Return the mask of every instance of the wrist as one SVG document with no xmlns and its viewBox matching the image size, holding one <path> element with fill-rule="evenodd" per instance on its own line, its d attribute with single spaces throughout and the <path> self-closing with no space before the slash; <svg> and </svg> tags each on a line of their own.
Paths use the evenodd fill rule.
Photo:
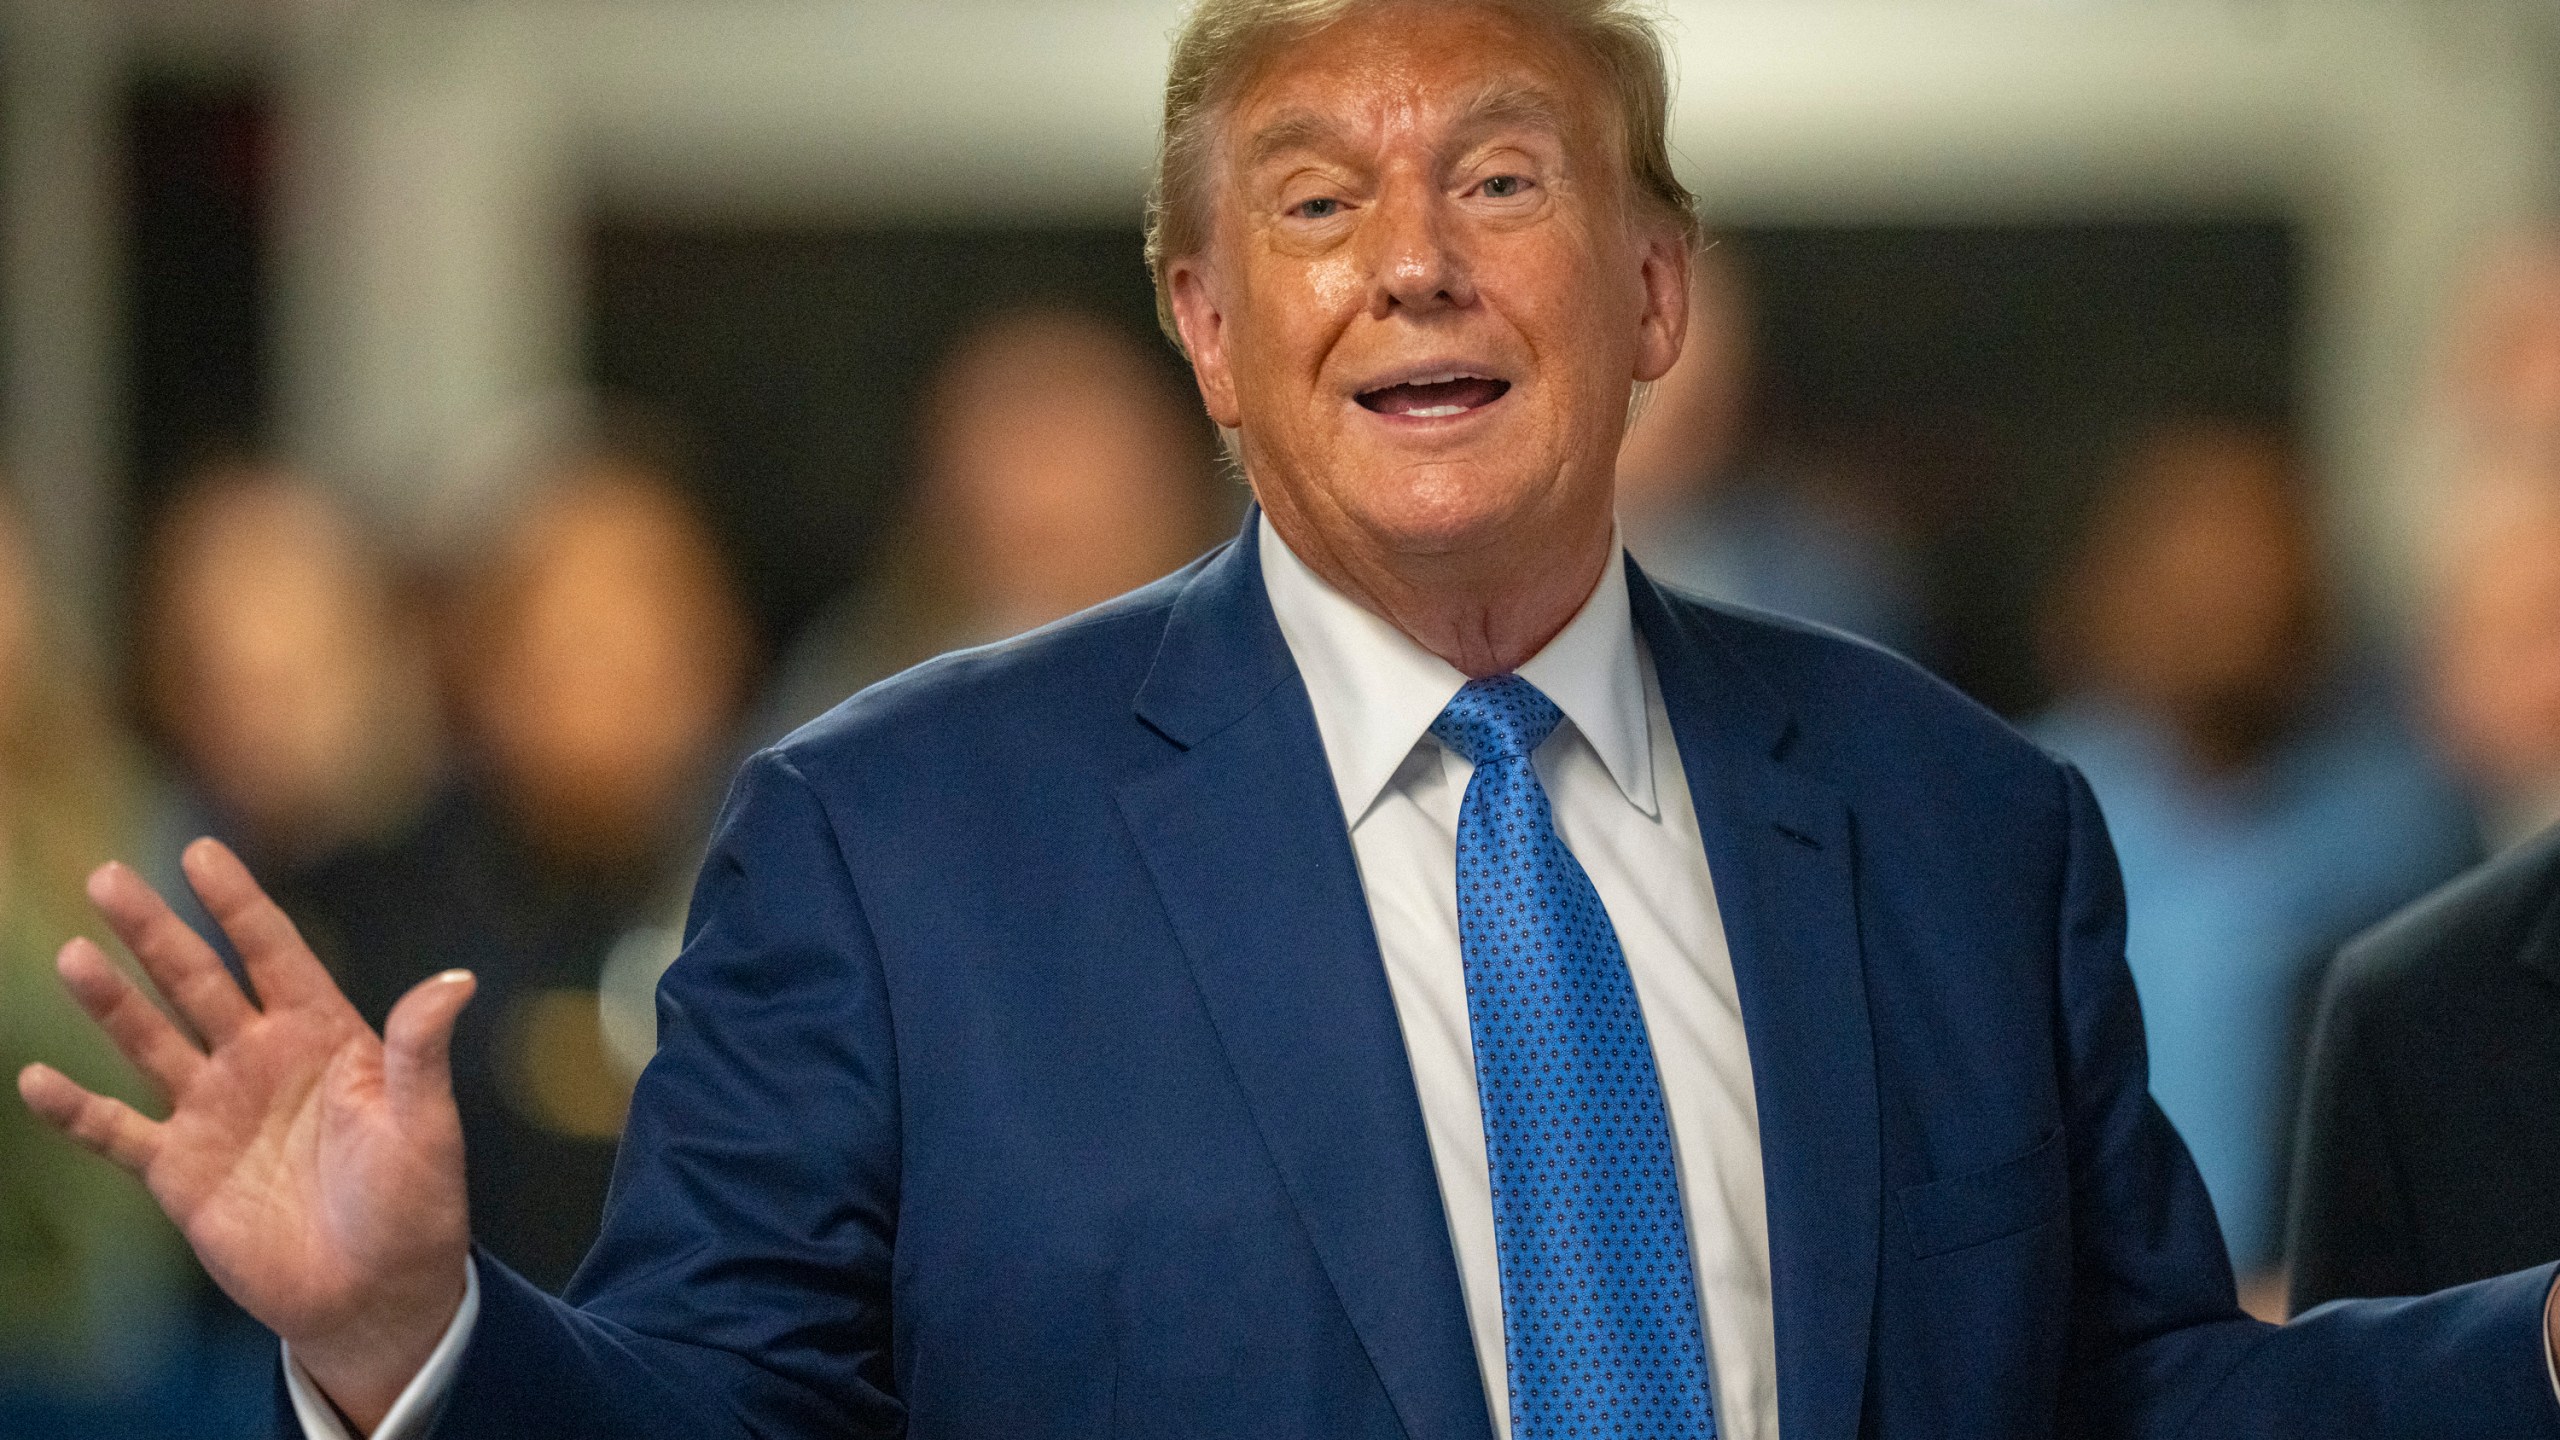
<svg viewBox="0 0 2560 1440">
<path fill-rule="evenodd" d="M 377 1429 L 415 1378 L 426 1367 L 461 1311 L 470 1281 L 467 1253 L 462 1260 L 399 1296 L 378 1297 L 331 1324 L 313 1327 L 310 1336 L 283 1336 L 296 1364 L 361 1435 Z"/>
</svg>

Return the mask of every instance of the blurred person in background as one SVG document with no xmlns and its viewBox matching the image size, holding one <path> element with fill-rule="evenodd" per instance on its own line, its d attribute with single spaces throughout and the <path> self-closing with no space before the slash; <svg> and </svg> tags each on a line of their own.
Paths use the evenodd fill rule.
<svg viewBox="0 0 2560 1440">
<path fill-rule="evenodd" d="M 2291 1304 L 2297 1312 L 2340 1298 L 2406 1296 L 2495 1275 L 2506 1257 L 2549 1253 L 2560 1244 L 2560 965 L 2560 826 L 2554 826 L 2419 902 L 2345 948 L 2330 971 L 2310 1046 L 2291 1214 Z M 2499 1184 L 2500 1175 L 2524 1179 L 2521 1189 Z"/>
<path fill-rule="evenodd" d="M 2430 618 L 2435 709 L 2455 757 L 2480 796 L 2498 858 L 2346 947 L 2329 973 L 2310 1052 L 2292 1213 L 2293 1303 L 2300 1309 L 2347 1297 L 2408 1295 L 2493 1274 L 2501 1257 L 2560 1245 L 2560 1200 L 2530 1182 L 2519 1192 L 2493 1182 L 2484 1166 L 2560 1182 L 2560 810 L 2560 475 L 2469 476 L 2458 490 Z"/>
<path fill-rule="evenodd" d="M 2433 397 L 2439 453 L 2428 458 L 2446 483 L 2432 558 L 2427 644 L 2434 719 L 2478 798 L 2490 847 L 2503 850 L 2560 821 L 2560 543 L 2560 291 L 2560 233 L 2544 233 L 2513 243 L 2487 263 L 2452 331 L 2443 380 Z"/>
<path fill-rule="evenodd" d="M 1703 595 L 1826 624 L 1912 655 L 1923 655 L 1929 632 L 1907 540 L 1873 490 L 1841 467 L 1779 461 L 1752 428 L 1752 313 L 1746 279 L 1730 242 L 1704 250 L 1693 269 L 1687 341 L 1676 365 L 1651 390 L 1618 456 L 1618 506 L 1626 547 L 1654 578 Z"/>
<path fill-rule="evenodd" d="M 635 983 L 644 995 L 672 950 L 664 923 L 699 852 L 753 663 L 750 621 L 714 535 L 680 488 L 673 451 L 633 428 L 578 423 L 518 459 L 526 480 L 455 543 L 442 612 L 444 667 L 456 742 L 456 776 L 416 835 L 375 876 L 370 898 L 343 911 L 348 933 L 341 983 L 375 1024 L 408 985 L 447 966 L 472 968 L 483 993 L 455 1037 L 455 1085 L 469 1135 L 470 1202 L 476 1231 L 495 1253 L 547 1286 L 562 1286 L 594 1238 L 632 1073 L 647 1054 L 609 1045 L 600 989 L 618 953 L 645 952 Z"/>
<path fill-rule="evenodd" d="M 2479 477 L 2455 500 L 2429 618 L 2428 674 L 2434 717 L 2450 753 L 2478 798 L 2490 848 L 2506 850 L 2560 821 L 2560 472 Z"/>
<path fill-rule="evenodd" d="M 2450 331 L 2450 341 L 2432 402 L 2444 473 L 2458 478 L 2500 468 L 2510 471 L 2560 464 L 2560 230 L 2521 236 L 2491 256 L 2482 267 Z"/>
<path fill-rule="evenodd" d="M 2547 234 L 2512 247 L 2487 267 L 2455 331 L 2439 405 L 2442 493 L 2423 626 L 2433 720 L 2482 809 L 2485 837 L 2499 858 L 2360 938 L 2340 954 L 2325 986 L 2304 1095 L 2292 1234 L 2297 1308 L 2345 1297 L 2409 1294 L 2486 1275 L 2498 1257 L 2560 1242 L 2560 1204 L 2529 1180 L 2520 1192 L 2491 1184 L 2484 1166 L 2560 1180 L 2560 867 L 2560 239 Z"/>
<path fill-rule="evenodd" d="M 1042 307 L 997 313 L 963 335 L 940 365 L 919 407 L 919 480 L 903 530 L 886 546 L 877 576 L 834 603 L 808 626 L 782 671 L 760 732 L 771 739 L 813 718 L 865 686 L 942 652 L 1002 639 L 1074 613 L 1178 568 L 1220 538 L 1231 514 L 1215 502 L 1207 434 L 1188 398 L 1141 343 L 1107 320 L 1071 310 Z"/>
<path fill-rule="evenodd" d="M 315 949 L 361 996 L 374 971 L 350 930 L 381 895 L 402 885 L 426 804 L 441 773 L 441 741 L 427 629 L 402 570 L 350 505 L 309 477 L 271 459 L 218 457 L 184 477 L 143 538 L 132 618 L 133 695 L 161 759 L 142 814 L 142 864 L 176 899 L 180 915 L 228 957 L 230 944 L 181 878 L 177 857 L 195 836 L 214 834 L 268 868 Z M 259 1329 L 206 1284 L 193 1322 L 204 1353 L 255 1350 Z M 184 1433 L 212 1433 L 199 1412 Z"/>
<path fill-rule="evenodd" d="M 2193 1150 L 2254 1313 L 2281 1315 L 2279 1222 L 2301 1034 L 2319 964 L 2338 942 L 2459 870 L 2472 856 L 2471 820 L 2456 794 L 2410 739 L 2371 680 L 2341 662 L 2337 615 L 2304 480 L 2289 438 L 2268 423 L 2217 418 L 2172 420 L 2149 428 L 2127 449 L 2046 609 L 2044 643 L 2060 700 L 2032 732 L 2084 770 L 2106 816 L 2125 878 L 2130 961 L 2151 1041 L 2151 1090 Z"/>
<path fill-rule="evenodd" d="M 147 1197 L 112 1183 L 41 1137 L 32 1115 L 0 1113 L 0 1433 L 21 1440 L 171 1433 L 172 1409 L 191 1397 L 182 1369 L 196 1268 Z M 48 630 L 21 524 L 13 508 L 0 503 L 0 1063 L 63 1054 L 88 1083 L 133 1100 L 145 1089 L 54 979 L 54 951 L 87 923 L 83 878 L 102 858 L 131 843 L 140 802 L 133 757 Z M 209 1405 L 193 1411 L 191 1435 L 245 1434 L 236 1417 Z"/>
<path fill-rule="evenodd" d="M 222 934 L 178 880 L 177 856 L 198 835 L 213 834 L 255 860 L 295 902 L 323 955 L 341 958 L 331 928 L 373 852 L 393 844 L 416 819 L 437 775 L 440 743 L 427 634 L 391 562 L 341 501 L 288 468 L 234 459 L 207 466 L 184 483 L 147 538 L 134 631 L 141 707 L 171 764 L 149 818 L 145 872 L 168 882 L 184 916 L 219 947 Z"/>
</svg>

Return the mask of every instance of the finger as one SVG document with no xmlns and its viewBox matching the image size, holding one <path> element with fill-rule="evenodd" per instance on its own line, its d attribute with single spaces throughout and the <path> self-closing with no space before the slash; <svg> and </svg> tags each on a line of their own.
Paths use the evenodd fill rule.
<svg viewBox="0 0 2560 1440">
<path fill-rule="evenodd" d="M 210 946 L 186 924 L 138 874 L 122 864 L 110 863 L 90 875 L 87 889 L 90 899 L 182 1018 L 211 1046 L 223 1043 L 255 1014 L 244 992 Z"/>
<path fill-rule="evenodd" d="M 87 1148 L 140 1176 L 158 1150 L 161 1128 L 120 1101 L 90 1092 L 49 1066 L 34 1063 L 21 1071 L 18 1080 L 19 1093 L 33 1112 Z"/>
<path fill-rule="evenodd" d="M 56 970 L 81 1007 L 103 1029 L 120 1052 L 167 1097 L 175 1097 L 190 1085 L 205 1063 L 205 1056 L 93 942 L 76 938 L 61 949 Z"/>
<path fill-rule="evenodd" d="M 340 990 L 283 910 L 269 898 L 237 856 L 219 841 L 202 837 L 187 847 L 180 860 L 190 884 L 241 956 L 251 984 L 263 1005 L 305 1005 L 343 999 Z"/>
<path fill-rule="evenodd" d="M 394 1007 L 385 1025 L 384 1083 L 388 1099 L 396 1113 L 414 1113 L 418 1107 L 439 1102 L 451 1104 L 450 1042 L 458 1017 L 476 989 L 476 979 L 469 971 L 448 970 L 414 986 Z"/>
</svg>

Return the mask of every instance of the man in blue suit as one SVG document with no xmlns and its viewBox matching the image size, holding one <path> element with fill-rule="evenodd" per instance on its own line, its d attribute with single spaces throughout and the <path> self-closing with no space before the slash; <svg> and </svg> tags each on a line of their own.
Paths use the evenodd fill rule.
<svg viewBox="0 0 2560 1440">
<path fill-rule="evenodd" d="M 660 1003 L 662 1051 L 638 1087 L 603 1239 L 562 1300 L 470 1252 L 444 1046 L 470 977 L 424 982 L 374 1039 L 232 858 L 200 844 L 188 875 L 246 957 L 254 1003 L 128 871 L 102 870 L 92 894 L 195 1034 L 179 1031 L 86 941 L 65 949 L 65 981 L 173 1103 L 157 1122 L 36 1067 L 20 1083 L 34 1108 L 143 1177 L 230 1291 L 285 1338 L 290 1433 L 574 1437 L 1779 1437 L 2560 1435 L 2549 1360 L 2550 1267 L 2412 1301 L 2329 1308 L 2279 1330 L 2241 1316 L 2209 1206 L 2180 1142 L 2149 1099 L 2113 856 L 2081 780 L 1900 660 L 1839 636 L 1703 605 L 1654 587 L 1615 545 L 1610 477 L 1632 390 L 1677 356 L 1694 219 L 1665 157 L 1662 55 L 1645 22 L 1611 0 L 1204 0 L 1175 44 L 1151 255 L 1169 319 L 1261 502 L 1240 539 L 1168 580 L 1017 642 L 947 658 L 869 691 L 750 763 L 737 780 Z"/>
</svg>

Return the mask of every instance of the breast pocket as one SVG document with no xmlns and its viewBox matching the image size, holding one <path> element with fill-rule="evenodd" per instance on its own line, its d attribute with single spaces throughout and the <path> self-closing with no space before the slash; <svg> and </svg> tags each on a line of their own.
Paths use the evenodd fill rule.
<svg viewBox="0 0 2560 1440">
<path fill-rule="evenodd" d="M 2068 1202 L 2068 1164 L 2063 1132 L 2057 1128 L 2040 1144 L 2015 1158 L 1964 1174 L 1900 1188 L 1897 1195 L 1913 1258 L 1924 1259 L 2016 1235 L 2061 1216 Z"/>
</svg>

